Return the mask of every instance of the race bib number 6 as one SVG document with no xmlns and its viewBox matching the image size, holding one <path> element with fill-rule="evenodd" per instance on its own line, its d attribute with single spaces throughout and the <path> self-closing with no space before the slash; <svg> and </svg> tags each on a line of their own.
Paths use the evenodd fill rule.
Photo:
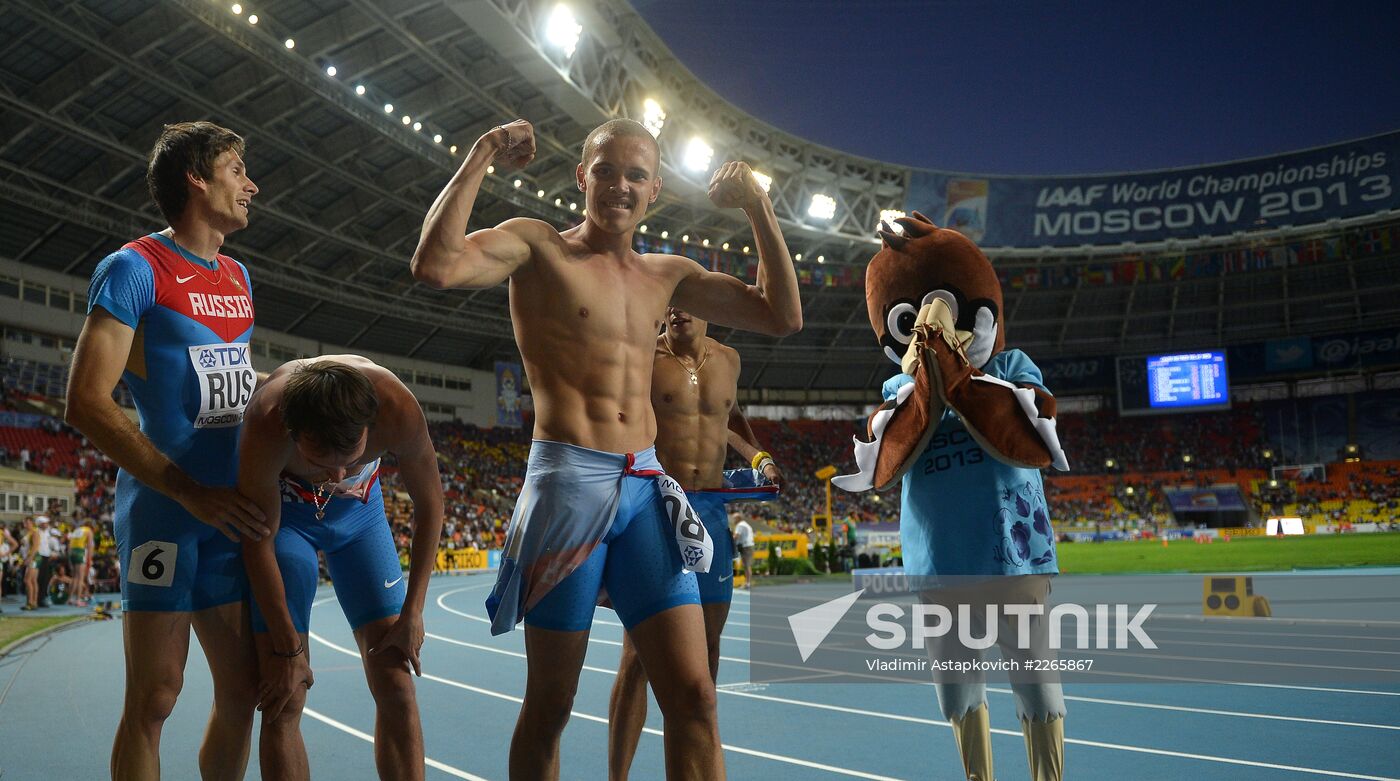
<svg viewBox="0 0 1400 781">
<path fill-rule="evenodd" d="M 689 503 L 681 486 L 671 477 L 662 474 L 657 481 L 669 519 L 673 527 L 675 540 L 686 569 L 698 573 L 709 573 L 713 557 L 713 543 L 700 520 Z"/>
<path fill-rule="evenodd" d="M 175 573 L 179 546 L 175 543 L 160 541 L 150 541 L 132 549 L 126 578 L 128 583 L 160 587 L 171 587 Z"/>
<path fill-rule="evenodd" d="M 217 343 L 189 347 L 189 358 L 199 384 L 200 394 L 200 405 L 193 424 L 195 428 L 215 428 L 234 427 L 241 424 L 246 407 L 256 385 L 256 373 L 252 366 L 248 343 Z"/>
</svg>

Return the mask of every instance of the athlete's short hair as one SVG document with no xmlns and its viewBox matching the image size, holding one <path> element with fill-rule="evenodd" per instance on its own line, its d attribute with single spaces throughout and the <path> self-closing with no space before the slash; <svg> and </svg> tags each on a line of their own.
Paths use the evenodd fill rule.
<svg viewBox="0 0 1400 781">
<path fill-rule="evenodd" d="M 242 157 L 245 147 L 244 139 L 232 131 L 207 121 L 198 121 L 164 125 L 151 153 L 146 178 L 150 195 L 168 222 L 181 218 L 188 201 L 187 173 L 192 173 L 206 181 L 213 176 L 213 165 L 220 155 L 231 150 Z"/>
<path fill-rule="evenodd" d="M 586 138 L 581 148 L 581 163 L 586 164 L 598 147 L 616 138 L 636 138 L 645 139 L 655 151 L 658 164 L 660 159 L 660 149 L 656 138 L 639 122 L 629 119 L 613 119 L 595 128 Z"/>
<path fill-rule="evenodd" d="M 305 438 L 315 445 L 337 453 L 344 453 L 353 450 L 366 428 L 372 424 L 377 414 L 378 402 L 372 383 L 362 372 L 350 366 L 327 360 L 320 360 L 298 367 L 287 380 L 279 408 L 285 425 L 294 440 Z"/>
</svg>

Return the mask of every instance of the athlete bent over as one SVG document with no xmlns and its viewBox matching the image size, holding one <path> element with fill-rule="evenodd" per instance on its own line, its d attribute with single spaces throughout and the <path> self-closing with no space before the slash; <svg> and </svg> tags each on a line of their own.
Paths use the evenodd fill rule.
<svg viewBox="0 0 1400 781">
<path fill-rule="evenodd" d="M 291 780 L 308 777 L 307 748 L 301 738 L 301 712 L 313 683 L 307 638 L 317 578 L 316 551 L 323 551 L 341 608 L 354 631 L 375 706 L 374 754 L 380 777 L 403 781 L 423 777 L 423 736 L 411 672 L 420 674 L 419 649 L 423 643 L 423 607 L 442 529 L 442 485 L 427 422 L 412 392 L 391 372 L 359 356 L 331 356 L 282 364 L 252 396 L 239 453 L 238 488 L 261 508 L 274 535 L 244 546 L 244 560 L 256 602 L 252 612 L 262 682 L 257 693 L 264 720 L 259 748 L 263 777 Z M 378 466 L 386 452 L 397 456 L 405 487 L 413 501 L 413 552 L 407 585 L 385 516 Z"/>
<path fill-rule="evenodd" d="M 317 551 L 324 552 L 336 595 L 357 641 L 369 687 L 376 703 L 375 756 L 380 778 L 399 780 L 423 779 L 424 759 L 421 727 L 411 673 L 421 674 L 419 651 L 424 640 L 422 612 L 442 525 L 443 501 L 437 459 L 420 405 L 396 375 L 360 356 L 344 355 L 289 362 L 271 373 L 250 402 L 239 453 L 239 489 L 265 513 L 274 536 L 246 543 L 244 557 L 255 599 L 253 619 L 262 682 L 258 692 L 263 721 L 260 743 L 261 768 L 264 778 L 309 779 L 309 764 L 298 724 L 312 680 L 307 643 L 311 608 L 318 581 Z M 396 455 L 405 487 L 414 503 L 414 530 L 409 577 L 405 580 L 387 520 L 378 474 L 385 453 Z"/>
</svg>

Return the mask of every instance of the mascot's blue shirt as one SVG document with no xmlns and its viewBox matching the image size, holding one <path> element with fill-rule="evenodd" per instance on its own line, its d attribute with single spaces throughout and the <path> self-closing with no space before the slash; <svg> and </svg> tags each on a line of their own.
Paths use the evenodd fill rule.
<svg viewBox="0 0 1400 781">
<path fill-rule="evenodd" d="M 1014 467 L 994 459 L 977 444 L 955 412 L 948 409 L 931 438 L 929 446 L 903 478 L 901 517 L 902 553 L 905 573 L 915 576 L 992 576 L 1058 573 L 1055 545 L 1040 471 Z M 994 355 L 981 371 L 1011 383 L 1044 387 L 1040 370 L 1023 352 L 1011 348 Z M 908 374 L 897 374 L 883 385 L 884 398 L 892 399 L 900 387 L 914 381 Z"/>
</svg>

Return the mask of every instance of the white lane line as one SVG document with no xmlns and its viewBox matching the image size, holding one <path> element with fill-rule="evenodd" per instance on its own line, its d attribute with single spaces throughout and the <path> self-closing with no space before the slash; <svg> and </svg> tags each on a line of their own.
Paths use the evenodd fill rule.
<svg viewBox="0 0 1400 781">
<path fill-rule="evenodd" d="M 1225 680 L 1117 672 L 1099 672 L 1092 673 L 1096 676 L 1119 677 L 1141 679 L 1154 682 L 1164 681 L 1216 685 L 1275 689 L 1370 696 L 1400 697 L 1400 691 L 1369 690 L 1345 688 L 1232 681 Z"/>
<path fill-rule="evenodd" d="M 334 728 L 367 742 L 373 744 L 374 740 L 373 735 L 363 732 L 307 707 L 303 707 L 303 713 Z M 430 758 L 425 758 L 426 765 L 442 771 L 452 776 L 470 781 L 489 781 L 483 778 Z"/>
<path fill-rule="evenodd" d="M 1162 640 L 1160 647 L 1199 646 L 1215 648 L 1247 648 L 1286 651 L 1310 651 L 1314 652 L 1389 655 L 1400 656 L 1400 650 L 1393 651 L 1364 648 L 1348 648 L 1301 646 L 1230 642 L 1213 642 L 1197 640 Z M 1145 630 L 1154 635 L 1158 634 L 1159 630 L 1145 625 Z"/>
<path fill-rule="evenodd" d="M 1216 754 L 1201 754 L 1186 752 L 1173 752 L 1167 749 L 1155 749 L 1145 746 L 1132 746 L 1121 743 L 1106 743 L 1099 740 L 1087 740 L 1079 738 L 1065 738 L 1064 742 L 1079 746 L 1090 746 L 1096 749 L 1107 749 L 1135 753 L 1150 754 L 1202 761 L 1213 761 L 1220 764 L 1235 764 L 1239 766 L 1268 768 L 1266 770 L 1283 770 L 1292 773 L 1307 773 L 1336 778 L 1355 778 L 1366 781 L 1400 781 L 1391 775 L 1369 775 L 1338 770 L 1323 770 L 1323 768 L 1294 766 L 1263 761 L 1245 760 L 1234 757 L 1223 757 Z M 717 689 L 718 693 L 764 701 L 794 705 L 818 710 L 839 712 L 846 714 L 908 722 L 915 724 L 935 726 L 949 726 L 948 722 L 937 719 L 910 716 L 878 711 L 871 711 L 822 703 L 810 703 L 804 700 L 793 700 L 787 697 L 774 697 L 769 694 L 757 694 L 750 691 L 738 691 L 730 689 Z M 503 655 L 525 658 L 525 654 L 498 648 L 490 648 L 461 641 L 450 640 L 439 635 L 429 633 L 431 637 L 472 648 L 477 648 Z M 1011 729 L 993 728 L 993 735 L 1000 735 L 1021 740 L 1022 734 Z M 609 675 L 617 675 L 616 671 L 585 665 L 584 669 Z M 609 720 L 574 711 L 572 715 L 605 723 Z M 725 749 L 743 753 L 751 753 L 733 746 L 725 745 Z M 645 732 L 659 736 L 662 732 L 657 729 L 646 728 Z M 764 759 L 779 759 L 759 752 L 751 752 L 757 756 L 764 756 Z M 1190 711 L 1194 708 L 1172 708 L 1172 710 Z M 1288 719 L 1288 721 L 1312 721 L 1312 719 Z M 876 778 L 871 775 L 860 774 L 861 778 Z M 817 766 L 829 771 L 834 769 L 824 766 Z"/>
<path fill-rule="evenodd" d="M 1072 696 L 1066 695 L 1064 699 L 1073 701 L 1117 706 L 1213 715 L 1232 717 L 1284 721 L 1357 728 L 1400 731 L 1400 725 L 1320 719 L 1248 712 L 1241 712 L 1195 707 L 1125 701 L 1083 696 Z M 988 691 L 1009 695 L 1014 694 L 1011 690 L 988 687 Z"/>
<path fill-rule="evenodd" d="M 1222 635 L 1237 637 L 1266 638 L 1305 638 L 1342 639 L 1395 642 L 1400 641 L 1400 637 L 1380 637 L 1373 635 L 1327 634 L 1279 632 L 1262 631 L 1255 629 L 1225 630 L 1221 629 L 1200 629 L 1181 627 L 1151 627 L 1153 634 L 1162 633 L 1180 633 Z"/>
<path fill-rule="evenodd" d="M 1094 655 L 1128 658 L 1163 659 L 1168 660 L 1264 667 L 1291 668 L 1305 668 L 1312 669 L 1395 674 L 1397 670 L 1392 667 L 1364 667 L 1340 665 L 1315 664 L 1296 662 L 1281 662 L 1257 660 L 1147 653 L 1110 650 L 1095 650 Z M 1070 657 L 1087 657 L 1092 655 L 1086 651 L 1065 649 L 1058 652 L 1062 655 Z"/>
<path fill-rule="evenodd" d="M 1272 769 L 1375 781 L 1400 781 L 1395 778 L 1270 763 L 1226 757 L 1080 739 L 1066 738 L 1066 743 L 1102 748 Z M 951 725 L 946 721 L 827 704 L 717 687 L 718 693 L 764 701 L 882 719 L 942 727 Z M 1400 730 L 1400 726 L 1310 719 L 1294 717 L 1125 702 L 1067 695 L 1066 699 L 1100 704 L 1125 705 L 1165 710 L 1251 718 L 1390 730 Z M 524 659 L 526 654 L 457 640 L 428 632 L 430 637 L 473 649 Z M 583 670 L 616 676 L 615 670 L 584 665 Z M 1021 732 L 993 728 L 992 733 L 1021 738 Z M 451 594 L 442 594 L 437 601 L 439 606 L 451 612 L 457 612 L 442 604 L 442 600 Z M 1010 690 L 989 688 L 989 691 L 1010 695 Z M 917 685 L 934 685 L 930 682 L 917 682 Z M 606 644 L 615 644 L 609 641 L 600 641 Z"/>
<path fill-rule="evenodd" d="M 1219 626 L 1226 626 L 1232 623 L 1251 626 L 1260 625 L 1267 627 L 1277 626 L 1282 627 L 1306 626 L 1363 628 L 1374 627 L 1393 630 L 1400 627 L 1400 621 L 1364 619 L 1337 619 L 1270 616 L 1266 617 L 1258 616 L 1207 616 L 1196 614 L 1178 614 L 1162 613 L 1154 615 L 1154 620 L 1175 620 L 1193 623 L 1209 623 Z"/>
<path fill-rule="evenodd" d="M 1370 648 L 1348 648 L 1282 645 L 1270 643 L 1213 642 L 1197 640 L 1170 640 L 1159 643 L 1164 648 L 1182 646 L 1196 646 L 1212 648 L 1246 648 L 1285 651 L 1300 651 L 1400 656 L 1400 650 L 1381 650 Z M 1348 635 L 1289 634 L 1160 627 L 1149 623 L 1144 629 L 1154 636 L 1175 633 L 1216 634 L 1260 640 L 1268 640 L 1273 638 L 1306 637 L 1344 639 L 1354 639 L 1385 642 L 1400 641 L 1400 638 Z M 834 629 L 828 636 L 839 637 L 864 638 L 865 633 Z M 1323 665 L 1313 665 L 1325 669 L 1355 669 Z M 1241 664 L 1266 664 L 1249 660 L 1237 660 Z M 786 617 L 781 613 L 763 614 L 777 618 Z M 613 625 L 621 625 L 605 620 L 595 622 Z M 1364 671 L 1376 671 L 1369 668 L 1358 668 Z M 770 628 L 777 622 L 770 622 Z M 1216 661 L 1208 658 L 1202 661 Z"/>
<path fill-rule="evenodd" d="M 1371 690 L 1350 688 L 1246 682 L 1176 676 L 1170 676 L 1116 672 L 1099 672 L 1094 675 L 1110 677 L 1132 678 L 1155 682 L 1167 681 L 1172 682 L 1249 687 L 1348 695 L 1400 697 L 1400 691 Z M 437 605 L 445 611 L 477 622 L 490 624 L 489 620 L 447 606 L 444 601 L 447 597 L 479 587 L 468 587 L 440 594 L 436 601 Z M 760 640 L 751 641 L 747 638 L 728 635 L 721 635 L 724 640 L 776 645 L 786 644 Z M 868 678 L 888 683 L 888 676 L 863 676 L 856 672 L 823 670 L 827 672 Z M 722 661 L 748 665 L 749 659 L 721 656 Z M 621 642 L 604 640 L 590 636 L 589 642 L 620 646 Z M 771 665 L 764 666 L 789 666 L 794 669 L 805 670 L 814 669 L 806 666 Z M 901 657 L 924 658 L 914 654 L 894 654 Z M 917 685 L 932 685 L 932 682 L 911 682 Z M 854 653 L 857 649 L 835 649 Z M 614 622 L 607 622 L 615 626 L 622 626 Z"/>
<path fill-rule="evenodd" d="M 1072 695 L 1064 695 L 1065 700 L 1123 707 L 1245 718 L 1357 728 L 1400 731 L 1399 725 L 1320 719 L 1279 715 L 1127 701 Z M 428 637 L 462 647 L 524 659 L 526 654 L 464 641 L 429 632 Z M 721 693 L 731 693 L 788 704 L 821 708 L 819 704 L 782 698 L 731 691 L 717 687 Z M 765 681 L 765 683 L 780 683 L 793 682 L 807 678 L 820 678 L 842 674 L 837 671 L 814 672 L 807 668 L 800 669 L 808 669 L 809 675 L 786 679 Z M 584 665 L 584 670 L 616 676 L 616 670 Z M 621 647 L 621 642 L 590 638 L 589 642 Z M 1011 696 L 1012 690 L 988 686 L 988 691 Z M 858 715 L 870 715 L 901 720 L 893 715 L 861 711 Z M 746 660 L 722 657 L 722 660 L 747 664 Z M 932 682 L 910 681 L 913 685 L 930 686 Z M 936 722 L 943 725 L 947 722 Z"/>
<path fill-rule="evenodd" d="M 897 778 L 864 772 L 773 753 L 722 743 L 723 750 L 755 757 L 827 772 L 875 781 L 902 781 Z M 450 679 L 424 673 L 422 678 L 479 694 L 520 704 L 524 702 L 522 698 L 474 686 Z M 332 649 L 359 659 L 360 653 L 331 642 L 312 632 L 310 638 Z M 571 710 L 569 715 L 583 720 L 607 725 L 607 718 Z M 644 733 L 663 738 L 664 732 L 653 728 L 644 727 Z M 1400 779 L 1388 779 L 1384 781 L 1400 781 Z"/>
<path fill-rule="evenodd" d="M 1307 773 L 1339 778 L 1358 779 L 1362 781 L 1400 781 L 1397 777 L 1372 775 L 1311 768 L 1199 754 L 1070 738 L 1065 738 L 1065 743 L 1100 748 L 1221 763 L 1293 772 Z M 992 733 L 1009 735 L 1018 739 L 1022 738 L 1021 732 L 992 728 Z"/>
</svg>

